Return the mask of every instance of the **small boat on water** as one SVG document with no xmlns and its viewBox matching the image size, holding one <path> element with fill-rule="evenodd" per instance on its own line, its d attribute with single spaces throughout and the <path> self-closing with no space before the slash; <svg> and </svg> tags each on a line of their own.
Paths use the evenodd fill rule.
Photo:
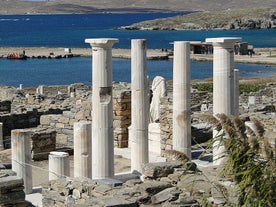
<svg viewBox="0 0 276 207">
<path fill-rule="evenodd" d="M 23 60 L 27 58 L 27 56 L 23 53 L 10 53 L 7 55 L 7 59 L 16 59 Z"/>
</svg>

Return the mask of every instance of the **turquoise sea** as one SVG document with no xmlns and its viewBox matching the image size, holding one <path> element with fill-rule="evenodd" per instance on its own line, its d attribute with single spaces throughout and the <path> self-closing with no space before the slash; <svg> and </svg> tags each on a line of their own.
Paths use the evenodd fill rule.
<svg viewBox="0 0 276 207">
<path fill-rule="evenodd" d="M 248 42 L 255 47 L 276 47 L 276 30 L 248 30 L 218 31 L 160 31 L 154 30 L 150 31 L 118 30 L 117 28 L 121 26 L 126 26 L 140 21 L 177 15 L 177 13 L 142 13 L 138 14 L 87 14 L 55 15 L 0 15 L 0 47 L 18 46 L 23 47 L 62 47 L 66 48 L 83 47 L 89 47 L 89 45 L 84 43 L 84 39 L 89 38 L 98 38 L 107 37 L 118 38 L 119 42 L 113 48 L 130 48 L 130 43 L 131 39 L 147 39 L 147 48 L 172 48 L 172 42 L 181 40 L 186 41 L 203 41 L 208 37 L 218 37 L 227 36 L 242 37 L 243 41 Z M 91 60 L 88 58 L 73 58 L 71 59 L 30 59 L 23 61 L 13 61 L 5 59 L 0 59 L 0 85 L 6 85 L 17 86 L 22 83 L 24 87 L 35 86 L 42 84 L 47 85 L 53 85 L 68 84 L 78 82 L 82 82 L 86 84 L 91 84 Z M 242 77 L 264 77 L 276 75 L 276 66 L 271 66 L 251 64 L 236 64 L 234 67 L 240 69 Z M 167 79 L 172 79 L 172 61 L 148 61 L 148 72 L 150 79 L 159 74 Z M 113 59 L 113 80 L 117 82 L 122 81 L 130 82 L 130 60 Z M 212 62 L 192 62 L 191 68 L 192 74 L 192 79 L 204 79 L 212 76 Z"/>
</svg>

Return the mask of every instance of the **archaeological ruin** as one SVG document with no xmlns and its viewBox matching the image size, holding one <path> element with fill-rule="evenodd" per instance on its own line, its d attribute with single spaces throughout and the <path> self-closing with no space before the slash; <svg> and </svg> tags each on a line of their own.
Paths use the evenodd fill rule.
<svg viewBox="0 0 276 207">
<path fill-rule="evenodd" d="M 206 42 L 213 45 L 213 93 L 195 90 L 191 87 L 190 42 L 184 41 L 174 41 L 173 80 L 169 81 L 159 76 L 152 82 L 147 77 L 147 48 L 145 39 L 131 39 L 131 83 L 113 83 L 112 78 L 112 47 L 120 40 L 112 38 L 84 39 L 92 47 L 92 86 L 87 86 L 81 83 L 75 83 L 68 86 L 40 86 L 36 88 L 25 88 L 21 85 L 18 89 L 6 86 L 0 86 L 0 152 L 11 148 L 11 163 L 0 154 L 0 206 L 31 206 L 34 190 L 33 179 L 34 162 L 47 161 L 49 165 L 44 168 L 48 179 L 41 182 L 41 206 L 47 207 L 62 206 L 200 206 L 200 200 L 205 196 L 210 204 L 222 206 L 227 202 L 216 186 L 223 186 L 229 194 L 229 202 L 234 205 L 237 201 L 237 195 L 234 184 L 225 180 L 215 180 L 213 169 L 219 168 L 226 159 L 221 157 L 225 152 L 223 144 L 215 141 L 209 149 L 203 143 L 222 134 L 223 130 L 213 129 L 211 125 L 199 119 L 201 114 L 236 116 L 253 117 L 261 120 L 266 130 L 269 144 L 273 149 L 275 158 L 276 150 L 275 124 L 276 84 L 268 84 L 264 90 L 254 93 L 239 95 L 239 70 L 234 68 L 234 45 L 242 38 L 227 37 L 207 38 Z M 130 172 L 115 173 L 115 154 L 120 150 L 126 158 L 130 159 Z M 208 171 L 208 180 L 202 172 L 204 167 Z M 247 122 L 248 127 L 254 128 L 253 122 Z"/>
</svg>

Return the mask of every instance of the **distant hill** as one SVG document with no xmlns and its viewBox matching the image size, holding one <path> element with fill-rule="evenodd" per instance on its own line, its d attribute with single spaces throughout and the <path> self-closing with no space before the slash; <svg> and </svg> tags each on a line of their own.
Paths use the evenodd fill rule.
<svg viewBox="0 0 276 207">
<path fill-rule="evenodd" d="M 152 11 L 156 12 L 179 11 L 218 11 L 230 9 L 247 9 L 264 7 L 271 8 L 276 8 L 275 0 L 207 0 L 138 0 L 65 0 L 55 0 L 40 2 L 17 0 L 0 0 L 0 14 L 15 14 L 38 13 L 86 13 L 109 12 L 145 12 Z"/>
<path fill-rule="evenodd" d="M 230 9 L 222 11 L 211 11 L 197 12 L 186 15 L 180 15 L 175 17 L 159 19 L 141 22 L 122 28 L 127 29 L 160 30 L 207 30 L 224 29 L 228 30 L 233 29 L 276 29 L 276 9 L 261 8 L 259 9 L 238 9 L 234 10 Z"/>
</svg>

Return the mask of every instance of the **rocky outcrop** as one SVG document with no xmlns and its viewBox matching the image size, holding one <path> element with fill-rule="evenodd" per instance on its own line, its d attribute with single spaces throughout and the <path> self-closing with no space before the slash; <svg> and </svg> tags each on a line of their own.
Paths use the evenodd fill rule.
<svg viewBox="0 0 276 207">
<path fill-rule="evenodd" d="M 210 171 L 202 172 L 198 170 L 193 170 L 184 164 L 171 162 L 149 164 L 142 169 L 149 176 L 143 175 L 144 181 L 136 178 L 131 179 L 115 187 L 111 185 L 101 183 L 100 181 L 83 178 L 65 178 L 49 182 L 43 185 L 43 206 L 46 207 L 80 206 L 84 207 L 89 206 L 151 206 L 158 206 L 162 207 L 171 206 L 201 206 L 204 204 L 223 206 L 235 205 L 237 196 L 235 186 L 235 184 L 229 181 L 219 180 L 216 176 L 217 172 L 210 168 Z M 225 194 L 229 193 L 229 198 L 225 198 Z"/>
<path fill-rule="evenodd" d="M 260 29 L 276 29 L 276 11 L 273 9 L 252 9 L 248 10 L 231 10 L 211 12 L 210 11 L 202 12 L 198 12 L 186 15 L 182 15 L 174 17 L 169 18 L 146 21 L 127 26 L 122 27 L 121 29 L 135 30 L 234 30 L 241 29 L 245 30 Z"/>
</svg>

